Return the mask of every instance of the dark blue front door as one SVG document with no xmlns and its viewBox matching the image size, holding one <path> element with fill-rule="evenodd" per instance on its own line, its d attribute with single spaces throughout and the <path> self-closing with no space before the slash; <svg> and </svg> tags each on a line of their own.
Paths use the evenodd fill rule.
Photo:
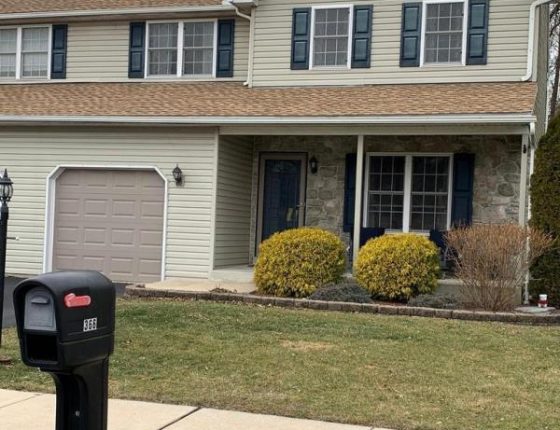
<svg viewBox="0 0 560 430">
<path fill-rule="evenodd" d="M 262 240 L 266 239 L 276 232 L 298 227 L 300 223 L 302 213 L 301 200 L 302 160 L 298 159 L 266 159 L 264 162 L 264 180 L 263 197 Z"/>
</svg>

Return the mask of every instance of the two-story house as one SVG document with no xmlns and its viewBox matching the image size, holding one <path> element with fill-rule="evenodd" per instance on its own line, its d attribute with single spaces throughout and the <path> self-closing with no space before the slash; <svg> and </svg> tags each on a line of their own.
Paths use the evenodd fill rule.
<svg viewBox="0 0 560 430">
<path fill-rule="evenodd" d="M 51 270 L 84 268 L 101 270 L 116 280 L 149 282 L 160 278 L 226 276 L 228 268 L 251 265 L 260 243 L 276 231 L 304 225 L 324 227 L 341 235 L 355 253 L 365 237 L 386 232 L 442 232 L 458 223 L 515 221 L 525 225 L 528 215 L 528 184 L 535 144 L 545 128 L 548 18 L 546 1 L 525 0 L 89 0 L 0 0 L 0 165 L 7 167 L 15 185 L 9 232 L 20 239 L 9 244 L 8 273 L 28 275 Z"/>
</svg>

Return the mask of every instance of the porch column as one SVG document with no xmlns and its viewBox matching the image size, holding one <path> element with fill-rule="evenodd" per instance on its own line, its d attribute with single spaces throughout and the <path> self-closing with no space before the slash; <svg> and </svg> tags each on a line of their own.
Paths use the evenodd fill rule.
<svg viewBox="0 0 560 430">
<path fill-rule="evenodd" d="M 520 181 L 519 204 L 519 225 L 524 226 L 527 224 L 527 207 L 528 171 L 528 160 L 530 148 L 529 135 L 525 133 L 522 137 L 521 154 L 521 164 Z"/>
<path fill-rule="evenodd" d="M 362 215 L 363 178 L 364 150 L 364 136 L 359 134 L 357 141 L 357 151 L 355 191 L 354 220 L 353 243 L 353 262 L 357 262 L 358 253 L 360 246 L 360 238 Z"/>
<path fill-rule="evenodd" d="M 522 137 L 521 158 L 520 186 L 519 203 L 519 225 L 523 227 L 527 225 L 527 215 L 529 210 L 526 208 L 528 199 L 527 191 L 529 152 L 532 151 L 528 134 L 524 134 Z M 526 273 L 523 289 L 523 303 L 528 306 L 529 302 L 529 286 L 530 274 Z M 527 250 L 529 250 L 529 242 L 527 239 Z"/>
</svg>

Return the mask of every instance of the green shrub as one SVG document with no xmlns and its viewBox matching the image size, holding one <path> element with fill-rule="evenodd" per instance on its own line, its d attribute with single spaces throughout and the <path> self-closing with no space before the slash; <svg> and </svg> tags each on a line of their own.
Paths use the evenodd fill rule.
<svg viewBox="0 0 560 430">
<path fill-rule="evenodd" d="M 344 282 L 337 284 L 328 284 L 315 291 L 310 297 L 310 299 L 316 300 L 344 302 L 363 303 L 370 303 L 372 302 L 370 294 L 364 289 L 354 282 Z"/>
<path fill-rule="evenodd" d="M 366 243 L 362 248 L 359 253 L 355 268 L 356 279 L 360 285 L 377 297 L 387 299 L 408 299 L 419 294 L 433 292 L 436 288 L 440 269 L 438 248 L 426 237 L 414 234 L 393 234 L 382 236 Z"/>
<path fill-rule="evenodd" d="M 325 284 L 338 282 L 345 270 L 345 249 L 341 240 L 334 234 L 320 229 L 312 228 L 298 228 L 275 234 L 261 244 L 255 270 L 254 278 L 259 292 L 276 296 L 293 297 L 306 297 Z"/>
<path fill-rule="evenodd" d="M 549 303 L 554 306 L 560 306 L 560 116 L 556 116 L 550 123 L 547 133 L 541 140 L 536 152 L 535 171 L 531 181 L 532 211 L 531 225 L 547 233 L 551 234 L 554 239 L 553 247 L 538 260 L 531 269 L 530 294 L 537 299 L 539 294 L 548 294 Z"/>
<path fill-rule="evenodd" d="M 422 294 L 418 296 L 411 298 L 408 302 L 408 306 L 419 307 L 423 307 L 443 309 L 454 309 L 459 307 L 459 301 L 456 297 L 449 295 Z"/>
</svg>

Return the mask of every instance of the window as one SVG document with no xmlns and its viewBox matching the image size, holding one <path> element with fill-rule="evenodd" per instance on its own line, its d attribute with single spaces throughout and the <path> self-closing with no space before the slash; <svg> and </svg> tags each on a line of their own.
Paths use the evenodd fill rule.
<svg viewBox="0 0 560 430">
<path fill-rule="evenodd" d="M 196 22 L 194 23 L 185 23 L 184 32 L 183 75 L 210 75 L 213 73 L 214 51 L 214 35 L 215 29 L 214 23 L 210 22 Z"/>
<path fill-rule="evenodd" d="M 458 2 L 427 2 L 425 5 L 424 58 L 424 64 L 437 64 L 462 63 L 465 49 L 464 27 L 465 25 L 465 1 Z"/>
<path fill-rule="evenodd" d="M 22 79 L 45 78 L 49 78 L 50 49 L 51 27 L 38 27 L 32 26 L 30 27 L 8 28 L 0 29 L 0 79 Z"/>
<path fill-rule="evenodd" d="M 452 165 L 450 155 L 426 155 L 372 154 L 368 158 L 366 182 L 365 223 L 367 227 L 376 227 L 396 231 L 404 231 L 427 232 L 432 229 L 447 230 L 449 226 L 451 171 Z"/>
<path fill-rule="evenodd" d="M 350 33 L 352 18 L 352 8 L 348 7 L 341 8 L 315 8 L 313 14 L 313 23 L 312 64 L 314 67 L 331 66 L 349 66 L 351 46 L 350 47 L 351 40 Z"/>
<path fill-rule="evenodd" d="M 16 78 L 17 47 L 17 29 L 0 29 L 0 78 Z"/>
<path fill-rule="evenodd" d="M 414 231 L 428 231 L 432 229 L 443 230 L 447 230 L 447 222 L 449 191 L 449 157 L 424 157 L 418 156 L 413 158 L 411 202 L 410 229 Z"/>
<path fill-rule="evenodd" d="M 48 77 L 49 46 L 49 28 L 24 28 L 22 31 L 22 77 Z"/>
<path fill-rule="evenodd" d="M 150 25 L 148 49 L 149 75 L 177 75 L 177 69 L 178 23 L 162 23 L 160 24 L 154 24 Z"/>
<path fill-rule="evenodd" d="M 368 213 L 369 226 L 376 227 L 382 227 L 393 230 L 401 230 L 403 225 L 404 201 L 405 157 L 399 156 L 378 156 L 370 158 Z"/>
<path fill-rule="evenodd" d="M 217 30 L 216 21 L 192 21 L 179 23 L 150 23 L 148 29 L 148 35 L 147 76 L 187 76 L 191 77 L 202 76 L 210 76 L 214 74 L 216 35 Z"/>
</svg>

